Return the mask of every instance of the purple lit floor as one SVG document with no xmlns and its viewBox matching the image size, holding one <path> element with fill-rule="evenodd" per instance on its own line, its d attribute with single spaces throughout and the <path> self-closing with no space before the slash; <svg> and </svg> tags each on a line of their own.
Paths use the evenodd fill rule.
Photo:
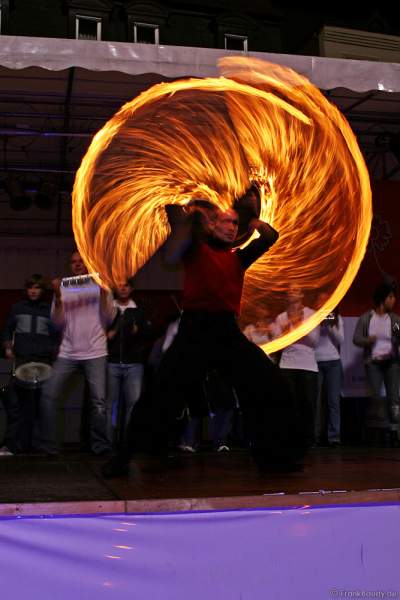
<svg viewBox="0 0 400 600">
<path fill-rule="evenodd" d="M 99 600 L 103 599 L 168 600 L 320 600 L 345 597 L 390 598 L 400 597 L 400 576 L 397 564 L 400 524 L 400 504 L 393 505 L 324 507 L 320 508 L 274 509 L 84 516 L 0 519 L 0 554 L 1 592 L 3 598 L 39 600 Z"/>
</svg>

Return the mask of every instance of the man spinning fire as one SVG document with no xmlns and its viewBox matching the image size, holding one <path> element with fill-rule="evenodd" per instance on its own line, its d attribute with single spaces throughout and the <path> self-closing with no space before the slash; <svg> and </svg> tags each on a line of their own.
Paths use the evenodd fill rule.
<svg viewBox="0 0 400 600">
<path fill-rule="evenodd" d="M 287 399 L 278 368 L 272 364 L 261 349 L 249 341 L 241 332 L 237 324 L 246 269 L 272 246 L 278 238 L 278 233 L 268 224 L 258 219 L 257 196 L 252 189 L 235 203 L 234 209 L 223 211 L 206 201 L 197 200 L 185 207 L 178 205 L 167 205 L 166 211 L 171 230 L 165 246 L 165 261 L 171 265 L 183 264 L 184 278 L 181 320 L 175 340 L 163 357 L 155 385 L 155 421 L 153 433 L 159 449 L 166 450 L 174 439 L 185 412 L 193 409 L 208 371 L 214 369 L 235 388 L 243 416 L 247 440 L 255 459 L 261 467 L 288 470 L 298 467 L 297 460 L 303 453 L 293 446 L 293 437 L 288 428 Z M 234 249 L 240 223 L 240 230 L 246 229 L 249 234 L 257 229 L 259 236 L 242 249 Z M 105 467 L 108 475 L 121 474 L 127 465 L 127 456 L 121 454 Z"/>
</svg>

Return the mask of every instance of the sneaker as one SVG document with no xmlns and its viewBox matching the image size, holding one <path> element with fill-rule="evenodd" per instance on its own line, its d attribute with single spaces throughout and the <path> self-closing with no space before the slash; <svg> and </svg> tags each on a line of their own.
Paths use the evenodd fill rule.
<svg viewBox="0 0 400 600">
<path fill-rule="evenodd" d="M 0 456 L 12 456 L 15 454 L 9 450 L 6 446 L 4 446 L 0 448 Z"/>
<path fill-rule="evenodd" d="M 188 453 L 196 453 L 196 449 L 193 446 L 185 444 L 181 444 L 177 447 L 183 452 Z"/>
<path fill-rule="evenodd" d="M 230 452 L 230 448 L 227 444 L 221 443 L 216 449 L 216 450 L 218 453 L 225 452 Z"/>
</svg>

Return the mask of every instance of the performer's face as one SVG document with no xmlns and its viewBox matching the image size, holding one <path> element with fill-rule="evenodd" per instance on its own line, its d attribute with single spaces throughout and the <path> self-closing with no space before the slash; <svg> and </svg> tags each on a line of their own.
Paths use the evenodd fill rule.
<svg viewBox="0 0 400 600">
<path fill-rule="evenodd" d="M 79 253 L 77 252 L 76 252 L 71 255 L 70 266 L 71 274 L 74 276 L 78 276 L 87 274 L 87 270 L 85 265 Z"/>
<path fill-rule="evenodd" d="M 224 212 L 222 211 L 218 212 L 214 222 L 212 224 L 211 230 L 213 235 L 218 239 L 227 243 L 233 243 L 237 237 L 238 227 L 238 215 L 234 210 L 230 209 Z"/>
<path fill-rule="evenodd" d="M 39 300 L 42 295 L 43 290 L 42 289 L 38 284 L 34 284 L 29 287 L 26 290 L 27 295 L 29 300 L 34 301 L 35 301 Z"/>
</svg>

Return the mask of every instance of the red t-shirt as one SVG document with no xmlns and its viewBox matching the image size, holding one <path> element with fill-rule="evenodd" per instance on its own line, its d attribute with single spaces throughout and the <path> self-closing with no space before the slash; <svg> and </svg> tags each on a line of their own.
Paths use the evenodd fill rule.
<svg viewBox="0 0 400 600">
<path fill-rule="evenodd" d="M 200 242 L 193 251 L 184 258 L 184 277 L 183 300 L 182 305 L 184 310 L 199 311 L 228 311 L 236 314 L 240 313 L 240 305 L 245 271 L 235 251 L 231 249 L 214 248 L 205 243 Z"/>
</svg>

